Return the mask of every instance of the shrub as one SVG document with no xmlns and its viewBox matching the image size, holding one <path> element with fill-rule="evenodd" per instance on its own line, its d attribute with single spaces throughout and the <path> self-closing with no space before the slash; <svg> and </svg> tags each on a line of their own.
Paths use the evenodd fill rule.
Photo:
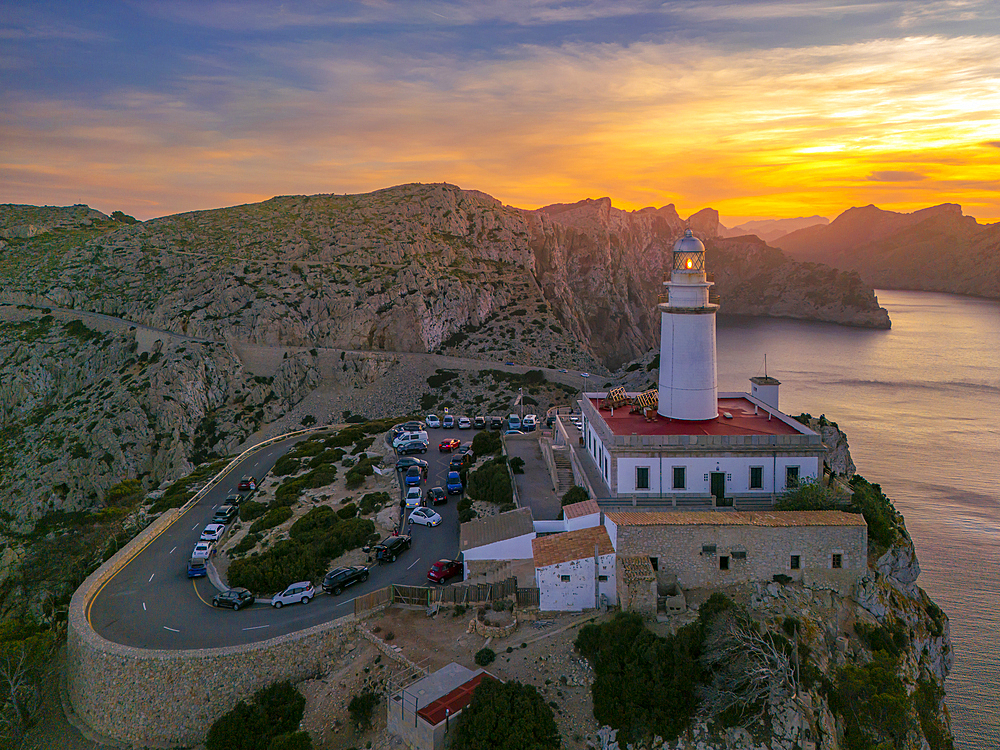
<svg viewBox="0 0 1000 750">
<path fill-rule="evenodd" d="M 345 504 L 342 508 L 337 510 L 337 515 L 342 519 L 347 519 L 354 518 L 357 514 L 358 509 L 356 504 L 352 502 Z"/>
<path fill-rule="evenodd" d="M 477 513 L 470 508 L 460 511 L 459 512 L 458 519 L 460 523 L 465 523 L 471 521 L 477 517 Z"/>
<path fill-rule="evenodd" d="M 585 501 L 589 499 L 589 494 L 586 489 L 580 486 L 574 485 L 562 496 L 561 505 L 564 506 Z"/>
<path fill-rule="evenodd" d="M 105 503 L 109 506 L 129 504 L 139 499 L 142 492 L 142 487 L 139 479 L 129 479 L 112 486 L 108 490 L 105 495 Z"/>
<path fill-rule="evenodd" d="M 783 511 L 829 510 L 836 509 L 840 503 L 834 490 L 821 482 L 810 478 L 806 478 L 800 481 L 797 487 L 791 488 L 784 492 L 777 502 L 776 509 Z"/>
<path fill-rule="evenodd" d="M 361 457 L 358 461 L 348 472 L 346 476 L 346 485 L 348 489 L 355 489 L 363 485 L 366 477 L 374 474 L 373 462 L 371 458 L 365 457 Z"/>
<path fill-rule="evenodd" d="M 239 516 L 241 521 L 249 522 L 261 517 L 267 512 L 267 505 L 256 501 L 245 501 L 240 507 Z"/>
<path fill-rule="evenodd" d="M 892 621 L 881 625 L 871 625 L 860 621 L 856 623 L 855 629 L 859 636 L 864 639 L 872 651 L 883 651 L 896 658 L 907 649 L 910 640 L 908 631 L 904 623 L 897 619 Z"/>
<path fill-rule="evenodd" d="M 235 708 L 218 719 L 209 730 L 206 740 L 207 750 L 272 750 L 276 748 L 283 750 L 298 750 L 311 748 L 311 742 L 302 745 L 302 739 L 292 739 L 289 734 L 297 728 L 302 718 L 305 705 L 305 698 L 288 682 L 281 682 L 263 689 L 253 696 L 251 703 L 240 701 Z M 279 737 L 285 738 L 275 744 Z"/>
<path fill-rule="evenodd" d="M 507 469 L 505 457 L 500 456 L 487 462 L 475 471 L 469 473 L 466 488 L 467 494 L 474 499 L 499 504 L 513 502 L 513 491 L 511 485 L 510 476 Z"/>
<path fill-rule="evenodd" d="M 534 750 L 555 750 L 560 747 L 560 738 L 551 708 L 545 702 L 534 686 L 526 685 L 513 681 L 504 683 L 491 679 L 484 679 L 477 687 L 469 704 L 462 712 L 457 723 L 452 750 L 493 750 L 497 748 L 530 748 Z"/>
<path fill-rule="evenodd" d="M 277 506 L 267 511 L 262 517 L 258 519 L 251 525 L 248 533 L 253 534 L 269 529 L 274 528 L 290 518 L 293 514 L 291 508 L 286 506 Z"/>
<path fill-rule="evenodd" d="M 458 373 L 453 371 L 437 369 L 435 375 L 432 375 L 427 378 L 427 383 L 429 387 L 435 389 L 439 388 L 446 383 L 458 377 Z"/>
<path fill-rule="evenodd" d="M 368 731 L 372 726 L 372 716 L 375 708 L 379 701 L 379 695 L 371 691 L 367 691 L 359 695 L 353 697 L 349 704 L 348 708 L 351 718 L 351 720 L 359 731 Z"/>
<path fill-rule="evenodd" d="M 255 750 L 266 747 L 265 743 L 270 739 L 265 714 L 259 706 L 240 701 L 236 706 L 213 723 L 206 737 L 206 750 Z"/>
<path fill-rule="evenodd" d="M 300 469 L 301 463 L 299 459 L 293 458 L 286 454 L 278 459 L 275 463 L 272 469 L 272 473 L 276 476 L 286 476 L 297 473 Z"/>
<path fill-rule="evenodd" d="M 288 681 L 281 681 L 261 690 L 254 697 L 254 702 L 262 708 L 266 716 L 270 732 L 274 735 L 282 734 L 294 731 L 298 726 L 303 716 L 306 700 Z"/>
<path fill-rule="evenodd" d="M 378 511 L 385 505 L 391 502 L 389 494 L 385 492 L 366 493 L 361 499 L 360 504 L 360 510 L 362 514 L 367 515 Z"/>
<path fill-rule="evenodd" d="M 312 469 L 328 464 L 332 465 L 337 463 L 345 455 L 345 451 L 341 448 L 331 448 L 323 451 L 310 459 L 308 466 Z"/>
<path fill-rule="evenodd" d="M 501 450 L 502 444 L 501 436 L 499 431 L 488 431 L 484 430 L 478 432 L 474 437 L 472 443 L 472 449 L 476 456 L 484 456 L 494 454 Z"/>
<path fill-rule="evenodd" d="M 314 489 L 327 486 L 336 479 L 337 469 L 335 465 L 324 463 L 301 476 L 284 480 L 275 492 L 274 504 L 288 506 L 293 505 L 306 489 Z"/>
<path fill-rule="evenodd" d="M 267 750 L 312 750 L 313 746 L 311 737 L 308 732 L 300 731 L 284 734 L 271 738 L 269 745 Z"/>
<path fill-rule="evenodd" d="M 837 669 L 833 692 L 830 697 L 830 707 L 843 719 L 845 747 L 849 750 L 868 750 L 875 747 L 903 747 L 913 724 L 906 687 L 896 673 L 897 665 L 895 658 L 885 651 L 875 651 L 871 662 L 863 666 L 849 664 Z"/>
<path fill-rule="evenodd" d="M 300 423 L 303 427 L 309 427 L 316 424 L 317 421 L 314 415 L 309 414 L 303 417 Z"/>
<path fill-rule="evenodd" d="M 523 474 L 524 472 L 523 468 L 525 464 L 523 458 L 519 457 L 515 457 L 509 460 L 509 464 L 511 468 L 512 473 L 517 474 Z"/>
<path fill-rule="evenodd" d="M 474 659 L 476 664 L 483 667 L 487 666 L 495 660 L 496 656 L 495 652 L 488 648 L 483 648 L 476 652 Z"/>
</svg>

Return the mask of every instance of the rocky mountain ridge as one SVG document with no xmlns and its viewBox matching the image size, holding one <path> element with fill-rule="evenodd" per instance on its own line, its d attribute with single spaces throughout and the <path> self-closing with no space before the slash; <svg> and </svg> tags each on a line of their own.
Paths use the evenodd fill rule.
<svg viewBox="0 0 1000 750">
<path fill-rule="evenodd" d="M 776 242 L 795 260 L 823 263 L 836 268 L 859 273 L 864 281 L 876 287 L 948 292 L 1000 299 L 1000 223 L 980 225 L 975 218 L 963 215 L 962 207 L 956 204 L 942 204 L 907 214 L 882 210 L 872 205 L 848 209 L 827 226 L 813 226 L 789 233 Z"/>
<path fill-rule="evenodd" d="M 690 224 L 709 244 L 709 265 L 717 274 L 724 312 L 788 315 L 885 328 L 889 321 L 869 289 L 847 273 L 812 274 L 774 249 L 718 239 L 718 214 L 709 208 L 683 222 L 673 206 L 630 212 L 614 209 L 608 198 L 528 211 L 505 206 L 485 194 L 440 184 L 399 186 L 360 196 L 285 196 L 258 204 L 176 215 L 134 224 L 103 220 L 73 229 L 68 223 L 48 233 L 10 241 L 0 271 L 7 290 L 71 308 L 91 310 L 190 335 L 254 343 L 409 351 L 458 351 L 455 344 L 479 336 L 476 352 L 525 364 L 559 363 L 584 368 L 614 367 L 644 351 L 658 332 L 656 298 L 674 239 Z M 735 257 L 767 291 L 766 302 L 737 294 L 726 300 L 735 274 L 720 265 Z M 828 292 L 832 300 L 811 299 Z"/>
</svg>

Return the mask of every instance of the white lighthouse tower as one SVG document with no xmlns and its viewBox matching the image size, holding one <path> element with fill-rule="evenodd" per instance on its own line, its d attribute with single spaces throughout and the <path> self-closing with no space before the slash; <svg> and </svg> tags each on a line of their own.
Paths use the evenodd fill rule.
<svg viewBox="0 0 1000 750">
<path fill-rule="evenodd" d="M 665 417 L 682 420 L 697 421 L 715 419 L 718 415 L 716 332 L 716 313 L 719 305 L 709 303 L 709 283 L 705 271 L 705 246 L 689 229 L 674 245 L 670 281 L 663 281 L 667 291 L 667 301 L 658 305 L 661 315 L 661 335 L 658 398 L 658 413 Z"/>
</svg>

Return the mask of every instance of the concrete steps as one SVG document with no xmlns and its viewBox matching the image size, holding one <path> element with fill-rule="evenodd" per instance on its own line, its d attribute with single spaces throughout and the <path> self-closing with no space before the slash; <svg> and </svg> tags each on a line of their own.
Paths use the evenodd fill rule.
<svg viewBox="0 0 1000 750">
<path fill-rule="evenodd" d="M 571 461 L 567 450 L 554 448 L 552 452 L 553 460 L 556 471 L 556 493 L 560 498 L 574 486 L 573 473 Z"/>
</svg>

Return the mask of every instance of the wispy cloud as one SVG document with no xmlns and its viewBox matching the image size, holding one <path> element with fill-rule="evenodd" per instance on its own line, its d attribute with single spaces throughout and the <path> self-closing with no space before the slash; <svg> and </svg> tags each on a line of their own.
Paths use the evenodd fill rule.
<svg viewBox="0 0 1000 750">
<path fill-rule="evenodd" d="M 879 182 L 912 182 L 924 180 L 925 176 L 919 173 L 910 171 L 888 170 L 880 170 L 870 173 L 866 179 L 870 181 Z"/>
</svg>

